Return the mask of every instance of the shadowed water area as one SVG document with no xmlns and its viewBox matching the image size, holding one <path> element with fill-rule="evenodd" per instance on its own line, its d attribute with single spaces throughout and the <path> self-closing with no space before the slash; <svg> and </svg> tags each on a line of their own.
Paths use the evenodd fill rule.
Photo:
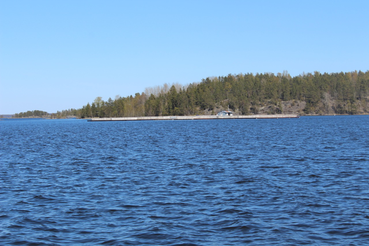
<svg viewBox="0 0 369 246">
<path fill-rule="evenodd" d="M 321 245 L 362 245 L 369 241 L 369 116 L 332 116 L 328 117 L 304 117 L 297 119 L 125 122 L 107 122 L 89 123 L 83 120 L 0 120 L 0 245 L 63 245 L 67 244 L 144 245 L 236 245 L 244 244 L 259 245 L 281 244 L 286 245 L 314 244 Z"/>
</svg>

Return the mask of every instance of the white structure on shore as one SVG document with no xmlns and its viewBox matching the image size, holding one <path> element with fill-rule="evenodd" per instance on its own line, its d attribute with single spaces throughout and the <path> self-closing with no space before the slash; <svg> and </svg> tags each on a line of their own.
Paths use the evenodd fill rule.
<svg viewBox="0 0 369 246">
<path fill-rule="evenodd" d="M 233 115 L 232 111 L 222 111 L 218 113 L 217 116 L 233 116 Z"/>
</svg>

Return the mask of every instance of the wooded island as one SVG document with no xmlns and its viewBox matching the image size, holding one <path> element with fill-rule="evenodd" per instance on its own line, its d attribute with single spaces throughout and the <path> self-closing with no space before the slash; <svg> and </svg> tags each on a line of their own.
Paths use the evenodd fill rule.
<svg viewBox="0 0 369 246">
<path fill-rule="evenodd" d="M 65 110 L 50 115 L 51 118 L 62 118 L 73 116 L 80 118 L 107 117 L 169 116 L 214 115 L 223 110 L 231 110 L 237 115 L 270 114 L 328 115 L 338 114 L 369 114 L 369 70 L 366 72 L 326 73 L 314 72 L 292 77 L 286 72 L 275 74 L 271 73 L 257 74 L 241 74 L 206 78 L 199 83 L 194 83 L 184 86 L 177 84 L 159 86 L 145 89 L 145 92 L 137 93 L 133 96 L 125 97 L 116 96 L 114 100 L 110 98 L 104 102 L 101 97 L 97 97 L 92 104 L 88 103 L 80 109 L 73 109 Z M 27 112 L 14 115 L 22 118 L 25 114 L 29 116 Z"/>
</svg>

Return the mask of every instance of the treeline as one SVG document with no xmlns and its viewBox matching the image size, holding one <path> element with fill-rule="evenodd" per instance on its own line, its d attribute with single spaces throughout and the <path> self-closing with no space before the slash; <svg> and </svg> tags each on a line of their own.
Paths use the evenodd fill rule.
<svg viewBox="0 0 369 246">
<path fill-rule="evenodd" d="M 304 115 L 345 114 L 369 114 L 369 71 L 365 72 L 327 73 L 314 72 L 292 77 L 286 72 L 275 74 L 271 73 L 257 74 L 241 74 L 206 78 L 199 83 L 194 83 L 184 86 L 178 84 L 158 86 L 145 89 L 145 92 L 137 93 L 133 96 L 125 97 L 116 96 L 114 100 L 110 98 L 106 101 L 98 96 L 91 104 L 88 103 L 80 109 L 70 109 L 52 115 L 53 118 L 63 118 L 73 115 L 80 118 L 101 117 L 157 116 L 176 115 L 216 114 L 220 111 L 229 109 L 240 115 L 259 114 L 294 113 Z"/>
<path fill-rule="evenodd" d="M 35 111 L 30 111 L 17 113 L 13 116 L 16 118 L 26 118 L 39 117 L 37 118 L 42 117 L 48 117 L 50 116 L 48 112 L 37 110 L 33 110 Z"/>
<path fill-rule="evenodd" d="M 144 116 L 184 115 L 207 114 L 215 114 L 221 110 L 229 109 L 238 114 L 252 114 L 265 113 L 269 114 L 282 113 L 298 113 L 303 115 L 318 114 L 356 114 L 369 112 L 369 72 L 354 71 L 345 73 L 326 73 L 314 72 L 292 77 L 286 72 L 275 74 L 270 73 L 258 74 L 241 74 L 207 78 L 198 83 L 194 83 L 184 87 L 177 84 L 170 86 L 166 84 L 161 87 L 148 88 L 142 93 L 137 93 L 133 96 L 124 98 L 118 97 L 104 101 L 99 96 L 92 104 L 88 104 L 76 112 L 80 118 L 91 117 L 111 117 Z"/>
<path fill-rule="evenodd" d="M 81 115 L 81 110 L 73 109 L 69 109 L 67 110 L 57 111 L 57 113 L 55 113 L 51 114 L 51 118 L 54 119 L 63 119 L 71 117 L 80 117 Z"/>
</svg>

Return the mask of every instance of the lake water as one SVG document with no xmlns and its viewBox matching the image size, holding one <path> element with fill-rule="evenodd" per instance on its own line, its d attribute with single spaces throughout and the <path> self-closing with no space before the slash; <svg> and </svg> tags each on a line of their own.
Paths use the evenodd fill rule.
<svg viewBox="0 0 369 246">
<path fill-rule="evenodd" d="M 363 245 L 369 242 L 369 116 L 328 116 L 324 117 L 304 117 L 297 119 L 250 120 L 106 122 L 91 123 L 84 120 L 0 120 L 0 245 L 64 245 L 69 244 L 142 245 L 240 245 L 248 243 L 252 245 L 296 245 L 305 244 L 328 245 Z"/>
</svg>

